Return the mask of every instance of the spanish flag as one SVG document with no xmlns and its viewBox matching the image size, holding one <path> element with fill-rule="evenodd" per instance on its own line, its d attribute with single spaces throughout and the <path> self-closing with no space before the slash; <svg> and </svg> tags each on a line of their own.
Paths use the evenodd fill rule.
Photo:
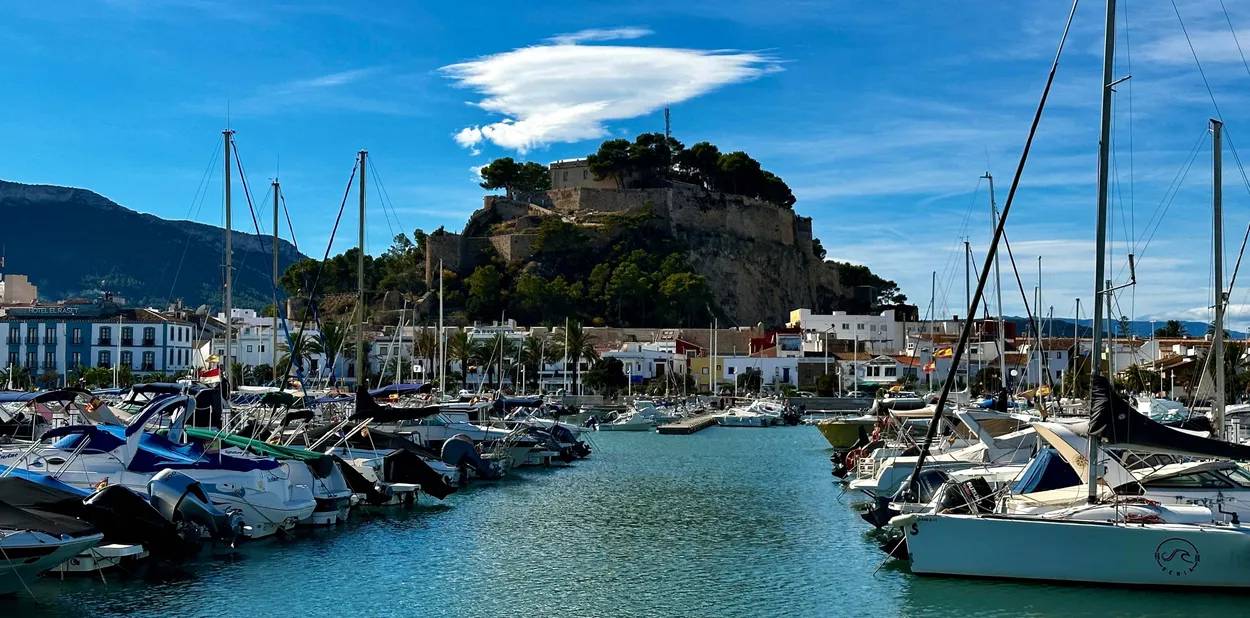
<svg viewBox="0 0 1250 618">
<path fill-rule="evenodd" d="M 953 349 L 948 346 L 937 349 L 934 355 L 935 358 L 949 358 L 953 357 Z"/>
<path fill-rule="evenodd" d="M 931 361 L 924 365 L 923 369 L 924 373 L 933 373 L 936 369 L 935 362 Z"/>
</svg>

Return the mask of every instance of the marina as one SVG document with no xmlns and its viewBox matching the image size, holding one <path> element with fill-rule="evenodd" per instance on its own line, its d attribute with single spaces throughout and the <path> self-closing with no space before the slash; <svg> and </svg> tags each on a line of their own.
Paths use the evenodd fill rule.
<svg viewBox="0 0 1250 618">
<path fill-rule="evenodd" d="M 338 528 L 297 530 L 294 537 L 243 544 L 234 554 L 203 559 L 147 575 L 109 575 L 107 584 L 94 577 L 41 578 L 32 585 L 36 596 L 0 601 L 5 611 L 27 616 L 121 616 L 389 613 L 441 616 L 498 614 L 663 615 L 694 613 L 713 615 L 825 615 L 974 616 L 1082 616 L 1240 613 L 1245 597 L 1215 592 L 1190 596 L 1156 591 L 1040 585 L 914 576 L 883 561 L 870 529 L 854 512 L 855 498 L 829 479 L 827 444 L 812 427 L 800 426 L 749 432 L 717 427 L 681 439 L 634 432 L 594 436 L 595 456 L 570 467 L 526 470 L 518 476 L 453 494 L 447 501 L 385 515 L 356 515 Z M 277 594 L 269 582 L 275 573 L 299 573 L 280 584 L 291 593 Z M 772 457 L 769 466 L 758 466 L 760 452 Z"/>
<path fill-rule="evenodd" d="M 737 3 L 708 12 L 639 6 L 648 23 L 622 24 L 612 7 L 573 4 L 553 12 L 501 5 L 254 6 L 226 1 L 85 5 L 64 16 L 32 4 L 1 9 L 0 32 L 16 70 L 0 74 L 13 153 L 0 152 L 0 180 L 0 616 L 1061 616 L 1244 615 L 1250 587 L 1250 296 L 1241 271 L 1250 242 L 1250 180 L 1237 150 L 1250 65 L 1241 42 L 1250 7 L 1205 0 L 1140 5 L 1124 0 L 1022 6 L 984 2 L 959 7 Z"/>
</svg>

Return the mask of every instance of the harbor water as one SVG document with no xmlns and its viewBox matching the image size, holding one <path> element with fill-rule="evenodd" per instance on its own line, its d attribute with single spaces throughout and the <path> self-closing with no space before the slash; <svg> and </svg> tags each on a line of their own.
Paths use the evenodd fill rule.
<svg viewBox="0 0 1250 618">
<path fill-rule="evenodd" d="M 973 616 L 1244 615 L 1247 601 L 1243 596 L 1207 593 L 1128 590 L 918 577 L 890 564 L 877 570 L 884 557 L 839 485 L 831 480 L 827 445 L 813 427 L 711 429 L 687 437 L 623 432 L 590 434 L 595 454 L 569 467 L 521 470 L 507 481 L 479 484 L 442 502 L 385 514 L 354 514 L 352 522 L 331 530 L 299 530 L 294 537 L 246 544 L 233 554 L 206 557 L 177 569 L 100 579 L 41 580 L 31 585 L 34 596 L 0 600 L 0 614 L 11 616 L 652 616 Z"/>
</svg>

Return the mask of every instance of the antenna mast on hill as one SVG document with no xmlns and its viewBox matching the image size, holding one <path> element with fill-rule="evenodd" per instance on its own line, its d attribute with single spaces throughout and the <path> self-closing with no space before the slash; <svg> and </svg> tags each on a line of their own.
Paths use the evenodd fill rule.
<svg viewBox="0 0 1250 618">
<path fill-rule="evenodd" d="M 671 139 L 671 124 L 670 109 L 666 106 L 664 109 L 664 123 L 665 127 L 664 132 L 666 140 Z"/>
</svg>

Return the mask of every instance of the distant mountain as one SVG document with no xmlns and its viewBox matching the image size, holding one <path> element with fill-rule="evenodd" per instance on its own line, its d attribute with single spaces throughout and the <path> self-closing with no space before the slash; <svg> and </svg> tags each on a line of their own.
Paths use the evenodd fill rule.
<svg viewBox="0 0 1250 618">
<path fill-rule="evenodd" d="M 1058 318 L 1053 319 L 1053 327 L 1048 319 L 1040 326 L 1044 331 L 1055 336 L 1071 337 L 1073 333 L 1074 320 L 1070 318 Z M 1155 329 L 1162 328 L 1166 321 L 1152 321 L 1139 320 L 1130 322 L 1130 331 L 1135 337 L 1148 338 L 1152 336 Z M 1206 322 L 1196 321 L 1180 321 L 1187 335 L 1193 337 L 1202 337 L 1208 332 L 1209 326 Z M 1092 319 L 1082 319 L 1074 322 L 1080 337 L 1088 337 L 1092 335 Z M 1028 331 L 1029 319 L 1015 316 L 1005 318 L 1017 324 L 1017 332 L 1024 333 Z M 1230 337 L 1236 339 L 1246 339 L 1250 337 L 1244 332 L 1226 329 Z M 1119 333 L 1118 323 L 1112 332 Z"/>
<path fill-rule="evenodd" d="M 41 300 L 54 300 L 112 292 L 135 304 L 162 306 L 180 297 L 189 306 L 204 304 L 220 308 L 222 301 L 223 228 L 189 221 L 172 221 L 132 211 L 90 190 L 0 181 L 0 240 L 7 254 L 6 272 L 26 274 L 38 286 Z M 250 234 L 235 232 L 233 239 L 235 275 L 234 302 L 237 307 L 260 308 L 272 302 L 270 240 Z M 280 268 L 284 271 L 291 263 L 304 258 L 288 241 L 279 242 Z"/>
</svg>

